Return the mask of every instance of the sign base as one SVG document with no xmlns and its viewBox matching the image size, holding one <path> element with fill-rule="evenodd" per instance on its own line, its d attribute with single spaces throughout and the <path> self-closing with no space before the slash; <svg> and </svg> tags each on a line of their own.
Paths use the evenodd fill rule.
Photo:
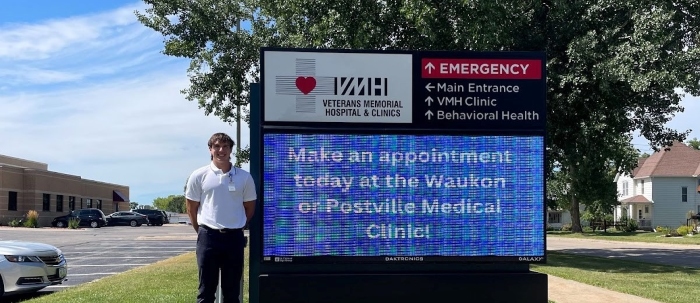
<svg viewBox="0 0 700 303">
<path fill-rule="evenodd" d="M 271 274 L 259 276 L 259 303 L 292 303 L 296 302 L 311 303 L 331 302 L 338 303 L 357 303 L 418 302 L 422 303 L 431 302 L 501 302 L 544 303 L 548 302 L 548 286 L 547 275 L 535 272 L 515 273 L 505 273 L 428 274 Z"/>
</svg>

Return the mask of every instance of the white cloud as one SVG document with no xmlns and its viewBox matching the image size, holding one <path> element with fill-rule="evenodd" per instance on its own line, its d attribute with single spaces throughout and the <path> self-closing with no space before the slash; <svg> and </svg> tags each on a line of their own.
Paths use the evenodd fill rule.
<svg viewBox="0 0 700 303">
<path fill-rule="evenodd" d="M 108 36 L 115 36 L 111 29 L 133 25 L 136 20 L 132 11 L 145 7 L 140 4 L 135 4 L 112 11 L 96 14 L 56 20 L 48 20 L 39 24 L 13 24 L 4 26 L 0 32 L 0 45 L 4 45 L 0 50 L 0 58 L 7 58 L 15 60 L 24 60 L 47 59 L 59 52 L 68 49 L 80 49 L 84 43 L 88 45 Z"/>
<path fill-rule="evenodd" d="M 218 117 L 205 115 L 195 102 L 187 101 L 179 91 L 189 85 L 186 73 L 187 61 L 161 55 L 163 37 L 138 23 L 132 11 L 141 6 L 130 6 L 109 12 L 45 22 L 40 24 L 0 25 L 0 45 L 12 46 L 0 48 L 0 67 L 0 80 L 2 92 L 0 96 L 0 153 L 12 156 L 48 163 L 50 170 L 77 175 L 90 179 L 130 186 L 131 200 L 149 204 L 155 197 L 181 193 L 186 178 L 192 170 L 209 162 L 207 140 L 214 132 L 225 132 L 235 138 L 235 126 L 222 122 Z M 244 147 L 249 141 L 249 129 L 244 123 L 242 138 Z"/>
</svg>

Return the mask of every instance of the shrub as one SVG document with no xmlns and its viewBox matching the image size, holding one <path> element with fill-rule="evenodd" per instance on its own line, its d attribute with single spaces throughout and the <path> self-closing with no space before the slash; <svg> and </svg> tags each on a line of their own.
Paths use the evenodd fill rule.
<svg viewBox="0 0 700 303">
<path fill-rule="evenodd" d="M 561 231 L 571 231 L 572 227 L 572 224 L 570 223 L 565 223 L 567 224 L 563 224 L 561 228 Z"/>
<path fill-rule="evenodd" d="M 77 229 L 79 226 L 80 219 L 78 218 L 70 218 L 68 222 L 68 228 L 73 229 Z"/>
<path fill-rule="evenodd" d="M 26 216 L 27 218 L 28 219 L 24 222 L 24 226 L 30 228 L 38 228 L 39 226 L 38 221 L 39 213 L 34 210 L 29 210 Z"/>
<path fill-rule="evenodd" d="M 582 228 L 582 231 L 588 233 L 590 233 L 594 231 L 592 227 L 588 226 L 586 226 Z"/>
<path fill-rule="evenodd" d="M 670 232 L 670 228 L 668 227 L 658 226 L 655 228 L 655 232 L 663 234 L 668 234 Z"/>
<path fill-rule="evenodd" d="M 20 221 L 16 219 L 14 219 L 10 221 L 9 220 L 8 225 L 11 227 L 19 227 L 20 225 Z"/>
<path fill-rule="evenodd" d="M 625 223 L 627 223 L 622 227 L 624 232 L 633 232 L 637 230 L 638 228 L 638 224 L 636 220 L 632 219 L 628 219 Z"/>
<path fill-rule="evenodd" d="M 676 230 L 679 235 L 684 236 L 692 233 L 692 227 L 686 226 L 687 225 L 683 225 L 679 227 Z"/>
</svg>

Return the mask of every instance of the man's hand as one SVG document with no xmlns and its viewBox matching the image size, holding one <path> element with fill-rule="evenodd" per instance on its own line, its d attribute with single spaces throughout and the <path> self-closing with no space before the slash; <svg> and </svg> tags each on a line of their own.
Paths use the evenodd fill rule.
<svg viewBox="0 0 700 303">
<path fill-rule="evenodd" d="M 197 231 L 198 233 L 199 226 L 197 220 L 197 212 L 200 204 L 199 202 L 187 199 L 186 202 L 186 209 L 191 223 L 196 233 Z"/>
</svg>

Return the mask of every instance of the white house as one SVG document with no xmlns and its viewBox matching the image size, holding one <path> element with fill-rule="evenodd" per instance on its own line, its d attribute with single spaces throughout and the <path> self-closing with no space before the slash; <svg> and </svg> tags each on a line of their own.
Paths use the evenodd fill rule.
<svg viewBox="0 0 700 303">
<path fill-rule="evenodd" d="M 637 166 L 630 174 L 618 175 L 615 179 L 620 205 L 616 207 L 614 215 L 617 220 L 623 217 L 633 218 L 639 222 L 640 228 L 654 228 L 658 226 L 667 226 L 673 228 L 686 224 L 687 212 L 692 211 L 700 214 L 700 151 L 691 148 L 681 142 L 674 142 L 672 146 L 663 149 L 646 158 L 640 158 Z"/>
</svg>

